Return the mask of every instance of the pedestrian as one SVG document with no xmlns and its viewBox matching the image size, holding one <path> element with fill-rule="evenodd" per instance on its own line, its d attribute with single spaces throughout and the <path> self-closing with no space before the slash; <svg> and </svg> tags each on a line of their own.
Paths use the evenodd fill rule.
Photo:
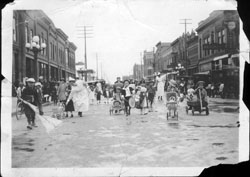
<svg viewBox="0 0 250 177">
<path fill-rule="evenodd" d="M 28 78 L 26 81 L 27 85 L 24 89 L 22 95 L 22 99 L 34 105 L 36 105 L 37 99 L 37 93 L 34 87 L 35 86 L 35 82 L 34 78 Z M 34 110 L 31 109 L 29 105 L 25 104 L 24 105 L 24 112 L 27 118 L 28 125 L 27 127 L 28 129 L 32 129 L 32 127 L 37 127 L 37 125 L 35 123 L 35 114 Z"/>
<path fill-rule="evenodd" d="M 89 110 L 89 97 L 88 93 L 87 84 L 82 80 L 77 80 L 72 86 L 72 88 L 69 96 L 66 103 L 67 105 L 72 98 L 74 105 L 75 112 L 76 111 L 77 111 L 79 116 L 82 117 L 82 113 L 85 112 Z"/>
<path fill-rule="evenodd" d="M 154 86 L 154 82 L 150 82 L 149 85 L 147 92 L 148 96 L 149 106 L 149 112 L 153 112 L 153 104 L 156 91 Z"/>
<path fill-rule="evenodd" d="M 115 94 L 117 92 L 116 88 L 117 89 L 118 86 L 120 88 L 118 89 L 123 88 L 123 82 L 122 82 L 120 77 L 117 77 L 117 80 L 114 84 L 114 88 L 113 89 Z"/>
<path fill-rule="evenodd" d="M 98 81 L 96 85 L 96 91 L 97 103 L 100 104 L 101 102 L 102 88 L 100 81 Z"/>
<path fill-rule="evenodd" d="M 109 104 L 109 101 L 111 97 L 110 91 L 108 87 L 106 87 L 104 92 L 103 95 L 106 99 L 107 100 L 103 102 L 106 104 L 106 103 Z"/>
<path fill-rule="evenodd" d="M 17 97 L 20 98 L 22 97 L 22 93 L 25 87 L 23 82 L 21 82 L 20 81 L 19 86 L 16 91 L 17 93 Z"/>
<path fill-rule="evenodd" d="M 35 89 L 37 93 L 37 105 L 39 110 L 39 114 L 41 115 L 45 114 L 43 112 L 42 102 L 43 104 L 43 97 L 42 88 L 42 84 L 40 82 L 36 82 L 35 85 Z"/>
<path fill-rule="evenodd" d="M 211 97 L 213 97 L 214 99 L 215 95 L 215 87 L 213 82 L 211 85 Z"/>
<path fill-rule="evenodd" d="M 66 83 L 64 78 L 62 78 L 59 86 L 57 92 L 59 102 L 65 105 L 66 101 L 67 91 L 67 83 Z"/>
<path fill-rule="evenodd" d="M 95 90 L 93 85 L 92 84 L 89 88 L 89 94 L 90 104 L 92 104 L 93 105 L 95 101 Z"/>
<path fill-rule="evenodd" d="M 206 88 L 207 93 L 208 97 L 211 97 L 211 83 L 209 83 Z"/>
<path fill-rule="evenodd" d="M 64 117 L 68 117 L 68 112 L 72 113 L 71 114 L 71 118 L 73 117 L 74 105 L 72 100 L 68 100 L 70 101 L 66 104 L 65 108 L 66 116 Z M 75 80 L 75 79 L 70 77 L 69 79 L 69 83 L 67 89 L 67 95 L 68 95 L 66 99 L 68 99 L 69 96 L 71 92 L 72 88 L 73 84 L 74 86 Z"/>
<path fill-rule="evenodd" d="M 222 99 L 224 99 L 224 83 L 222 81 L 219 86 L 219 94 Z"/>
<path fill-rule="evenodd" d="M 140 107 L 139 105 L 141 111 L 141 115 L 146 115 L 147 113 L 147 109 L 146 109 L 148 106 L 147 97 L 146 92 L 147 94 L 147 87 L 146 89 L 145 84 L 143 81 L 140 85 L 139 96 L 140 94 L 140 102 L 139 100 L 140 105 Z"/>
<path fill-rule="evenodd" d="M 157 93 L 158 101 L 163 101 L 164 91 L 164 82 L 162 77 L 161 76 L 160 72 L 159 72 L 156 78 L 157 90 L 156 95 Z"/>
<path fill-rule="evenodd" d="M 197 94 L 198 102 L 201 102 L 202 106 L 201 104 L 201 107 L 206 107 L 206 112 L 207 116 L 209 114 L 208 107 L 207 108 L 208 104 L 207 92 L 206 89 L 204 87 L 204 81 L 201 81 L 197 82 L 197 87 L 194 92 L 194 94 Z"/>
<path fill-rule="evenodd" d="M 130 114 L 131 108 L 129 104 L 129 100 L 131 97 L 133 93 L 132 93 L 134 89 L 128 85 L 130 85 L 130 84 L 129 80 L 125 80 L 124 82 L 124 86 L 122 90 L 122 94 L 124 98 L 124 102 L 126 115 L 127 116 L 131 115 Z"/>
<path fill-rule="evenodd" d="M 58 85 L 55 81 L 52 87 L 51 93 L 52 97 L 52 101 L 54 102 L 54 105 L 57 105 L 58 99 L 57 90 L 58 92 Z"/>
</svg>

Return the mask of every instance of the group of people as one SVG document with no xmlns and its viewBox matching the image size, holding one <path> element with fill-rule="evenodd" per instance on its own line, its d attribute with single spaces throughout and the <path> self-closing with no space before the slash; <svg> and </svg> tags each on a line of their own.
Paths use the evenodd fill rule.
<svg viewBox="0 0 250 177">
<path fill-rule="evenodd" d="M 70 111 L 71 117 L 73 117 L 73 112 L 76 111 L 81 118 L 82 116 L 82 112 L 88 111 L 89 107 L 89 91 L 87 83 L 80 79 L 76 80 L 70 77 L 68 83 L 66 83 L 64 78 L 61 79 L 59 85 L 55 85 L 54 89 L 52 91 L 52 98 L 55 104 L 63 104 L 65 107 L 65 113 L 67 118 Z M 38 107 L 40 116 L 44 114 L 42 106 L 44 95 L 42 91 L 43 86 L 40 82 L 36 82 L 34 78 L 26 78 L 24 83 L 20 83 L 18 88 L 16 89 L 18 100 L 19 101 L 23 100 L 23 104 L 24 112 L 27 118 L 28 124 L 26 128 L 31 129 L 38 126 L 35 123 L 35 111 L 27 104 L 24 103 L 27 102 Z"/>
</svg>

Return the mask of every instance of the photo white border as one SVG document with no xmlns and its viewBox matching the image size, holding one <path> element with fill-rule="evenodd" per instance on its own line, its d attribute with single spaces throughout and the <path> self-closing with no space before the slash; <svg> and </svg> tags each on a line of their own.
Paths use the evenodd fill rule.
<svg viewBox="0 0 250 177">
<path fill-rule="evenodd" d="M 191 176 L 195 176 L 200 174 L 205 167 L 158 168 L 152 168 L 148 167 L 144 168 L 11 168 L 11 139 L 12 135 L 11 130 L 11 115 L 10 115 L 12 107 L 11 91 L 12 89 L 10 83 L 2 81 L 2 91 L 1 100 L 2 104 L 1 121 L 1 156 L 2 176 L 23 176 L 27 177 L 46 176 L 120 176 Z M 2 67 L 2 75 L 11 81 L 12 75 L 12 24 L 13 10 L 30 9 L 36 10 L 41 8 L 35 6 L 35 3 L 29 3 L 36 0 L 20 0 L 7 5 L 2 11 L 2 60 L 4 61 Z M 249 156 L 249 112 L 241 99 L 240 100 L 240 121 L 241 125 L 239 129 L 239 162 L 248 160 Z M 249 43 L 242 29 L 242 23 L 240 20 L 240 93 L 240 98 L 242 99 L 243 83 L 244 62 L 249 60 L 249 53 L 244 52 L 249 50 Z"/>
</svg>

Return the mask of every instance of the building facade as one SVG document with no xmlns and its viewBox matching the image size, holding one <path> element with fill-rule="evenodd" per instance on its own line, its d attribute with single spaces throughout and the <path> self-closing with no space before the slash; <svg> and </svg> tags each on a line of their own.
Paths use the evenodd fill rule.
<svg viewBox="0 0 250 177">
<path fill-rule="evenodd" d="M 171 43 L 163 42 L 158 42 L 156 45 L 155 60 L 155 72 L 162 72 L 164 69 L 164 59 L 163 54 L 164 50 L 165 50 L 170 47 Z"/>
<path fill-rule="evenodd" d="M 141 80 L 139 79 L 143 78 L 143 70 L 144 66 L 139 64 L 134 64 L 133 69 L 133 79 L 137 80 Z"/>
<path fill-rule="evenodd" d="M 192 31 L 191 35 L 187 37 L 186 45 L 187 47 L 187 72 L 189 76 L 191 76 L 195 73 L 198 73 L 198 36 L 194 33 L 196 32 Z"/>
<path fill-rule="evenodd" d="M 154 51 L 144 51 L 143 56 L 143 61 L 144 71 L 144 75 L 142 76 L 147 77 L 154 75 L 155 69 L 155 56 Z"/>
<path fill-rule="evenodd" d="M 239 93 L 239 18 L 238 14 L 236 10 L 218 10 L 212 12 L 206 20 L 200 22 L 198 27 L 196 30 L 198 34 L 198 49 L 199 69 L 199 73 L 206 72 L 210 74 L 211 80 L 212 82 L 217 83 L 223 82 L 225 85 L 225 91 L 229 94 L 233 94 L 237 96 Z"/>
<path fill-rule="evenodd" d="M 23 81 L 23 77 L 32 77 L 36 79 L 40 76 L 43 76 L 45 80 L 49 81 L 58 80 L 62 78 L 66 78 L 70 76 L 75 76 L 75 53 L 76 47 L 73 43 L 68 46 L 68 36 L 60 29 L 55 27 L 51 20 L 43 11 L 39 10 L 14 10 L 13 13 L 13 68 L 13 74 L 12 78 L 13 82 L 18 82 Z M 42 42 L 46 44 L 46 48 L 38 52 L 37 56 L 37 60 L 35 60 L 35 56 L 33 51 L 29 48 L 27 48 L 27 43 L 31 44 L 34 36 L 39 36 L 39 45 L 41 46 Z M 69 49 L 73 53 L 73 57 L 69 57 Z"/>
</svg>

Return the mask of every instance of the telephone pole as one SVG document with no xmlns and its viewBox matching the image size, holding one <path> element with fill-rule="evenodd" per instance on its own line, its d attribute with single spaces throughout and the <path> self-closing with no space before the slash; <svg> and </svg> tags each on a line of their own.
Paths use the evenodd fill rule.
<svg viewBox="0 0 250 177">
<path fill-rule="evenodd" d="M 96 67 L 97 77 L 97 81 L 98 79 L 98 54 L 96 52 Z"/>
<path fill-rule="evenodd" d="M 94 33 L 90 33 L 93 31 L 92 26 L 87 26 L 83 25 L 85 26 L 77 26 L 77 32 L 81 32 L 77 34 L 79 35 L 78 38 L 84 38 L 84 56 L 85 72 L 85 81 L 87 81 L 87 67 L 88 69 L 87 64 L 87 40 L 85 39 L 89 38 L 93 38 L 92 36 L 88 36 L 93 34 Z"/>
<path fill-rule="evenodd" d="M 182 23 L 179 24 L 184 24 L 185 29 L 184 38 L 184 50 L 185 56 L 184 57 L 185 63 L 185 67 L 186 73 L 185 73 L 187 76 L 187 69 L 188 65 L 187 58 L 187 48 L 186 41 L 187 43 L 186 39 L 187 27 L 188 24 L 193 24 L 189 21 L 193 19 L 188 19 L 184 18 L 186 19 L 179 19 L 182 20 Z"/>
</svg>

